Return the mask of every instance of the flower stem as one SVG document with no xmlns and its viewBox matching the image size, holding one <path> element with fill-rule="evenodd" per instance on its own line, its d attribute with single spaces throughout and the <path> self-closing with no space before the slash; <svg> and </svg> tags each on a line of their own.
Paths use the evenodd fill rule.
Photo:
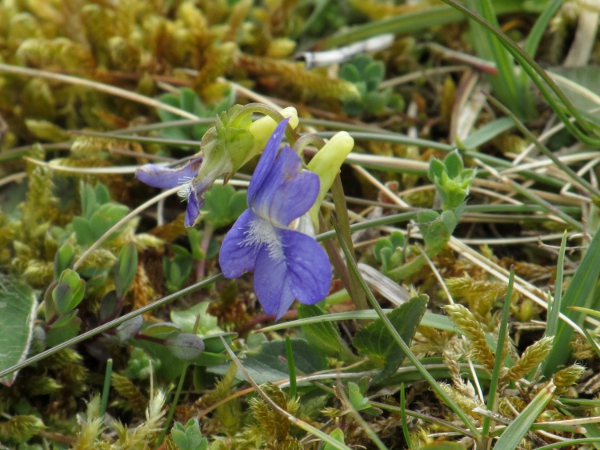
<svg viewBox="0 0 600 450">
<path fill-rule="evenodd" d="M 352 243 L 349 219 L 341 179 L 338 173 L 335 178 L 331 188 L 337 217 L 339 224 L 341 236 L 349 250 L 353 258 L 356 257 Z M 368 304 L 364 293 L 361 288 L 359 283 L 354 273 L 349 272 L 349 285 L 347 288 L 357 309 L 362 310 L 368 309 Z"/>
</svg>

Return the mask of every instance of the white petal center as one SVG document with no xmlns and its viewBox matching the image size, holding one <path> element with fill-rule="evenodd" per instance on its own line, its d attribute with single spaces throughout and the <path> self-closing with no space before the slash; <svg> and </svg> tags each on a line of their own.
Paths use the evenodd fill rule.
<svg viewBox="0 0 600 450">
<path fill-rule="evenodd" d="M 270 222 L 259 217 L 257 217 L 249 223 L 249 229 L 245 232 L 246 238 L 242 241 L 241 245 L 248 246 L 253 246 L 257 247 L 261 245 L 266 245 L 268 249 L 270 258 L 276 261 L 281 261 L 285 259 L 285 256 L 283 250 L 283 245 L 277 236 L 275 227 Z"/>
<path fill-rule="evenodd" d="M 193 179 L 193 177 L 180 177 L 178 180 L 179 186 L 180 184 L 180 189 L 177 191 L 177 195 L 183 200 L 187 200 L 191 192 L 191 183 Z"/>
</svg>

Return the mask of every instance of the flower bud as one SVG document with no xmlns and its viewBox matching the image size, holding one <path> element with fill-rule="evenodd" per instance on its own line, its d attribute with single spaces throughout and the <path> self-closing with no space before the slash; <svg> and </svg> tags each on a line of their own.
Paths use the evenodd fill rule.
<svg viewBox="0 0 600 450">
<path fill-rule="evenodd" d="M 314 225 L 318 230 L 318 214 L 322 201 L 332 185 L 334 181 L 335 177 L 338 173 L 342 164 L 354 146 L 354 140 L 347 132 L 343 131 L 335 134 L 313 158 L 308 165 L 309 170 L 317 174 L 320 180 L 320 189 L 316 200 L 309 213 Z"/>
</svg>

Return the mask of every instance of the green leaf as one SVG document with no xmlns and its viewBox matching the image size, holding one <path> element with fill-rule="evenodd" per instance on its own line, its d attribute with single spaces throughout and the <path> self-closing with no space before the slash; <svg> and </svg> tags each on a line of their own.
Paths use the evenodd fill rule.
<svg viewBox="0 0 600 450">
<path fill-rule="evenodd" d="M 286 354 L 285 341 L 274 341 L 263 344 L 258 352 L 248 353 L 246 357 L 242 361 L 245 368 L 253 379 L 259 384 L 284 380 L 289 378 L 289 372 L 287 364 L 284 361 Z M 297 371 L 304 374 L 311 374 L 323 370 L 327 368 L 327 362 L 324 356 L 320 354 L 304 340 L 292 339 L 291 344 Z M 208 369 L 213 373 L 224 374 L 229 366 L 222 365 Z M 239 370 L 236 377 L 243 380 L 244 376 Z"/>
<path fill-rule="evenodd" d="M 179 448 L 179 450 L 206 450 L 208 447 L 208 440 L 204 437 L 202 435 L 198 419 L 194 418 L 189 420 L 184 427 L 181 423 L 177 422 L 175 423 L 171 432 L 171 436 L 174 442 Z"/>
<path fill-rule="evenodd" d="M 184 431 L 180 430 L 174 428 L 171 432 L 171 437 L 176 446 L 181 450 L 186 450 L 190 448 L 189 445 L 187 437 Z"/>
<path fill-rule="evenodd" d="M 388 100 L 383 94 L 376 92 L 368 92 L 364 98 L 364 105 L 367 110 L 371 113 L 376 115 L 381 113 L 384 109 L 386 105 Z"/>
<path fill-rule="evenodd" d="M 76 336 L 77 336 L 82 322 L 80 318 L 75 316 L 70 316 L 70 318 L 66 323 L 59 319 L 59 323 L 55 326 L 51 326 L 46 335 L 46 347 L 52 347 L 62 343 Z"/>
<path fill-rule="evenodd" d="M 73 309 L 69 307 L 73 298 L 73 290 L 68 284 L 64 283 L 59 283 L 52 291 L 52 298 L 54 305 L 55 311 L 59 314 L 64 314 Z"/>
<path fill-rule="evenodd" d="M 93 235 L 97 239 L 99 238 L 115 224 L 122 219 L 128 214 L 129 210 L 126 206 L 119 204 L 110 202 L 102 205 L 93 213 L 89 220 L 89 225 Z M 110 239 L 117 235 L 117 231 L 111 235 Z"/>
<path fill-rule="evenodd" d="M 385 273 L 392 269 L 394 266 L 403 261 L 404 256 L 402 252 L 405 245 L 405 240 L 404 235 L 400 232 L 394 232 L 387 238 L 382 238 L 377 241 L 373 251 L 376 261 L 380 263 L 382 267 L 382 271 Z"/>
<path fill-rule="evenodd" d="M 215 185 L 205 193 L 205 204 L 203 208 L 203 219 L 215 228 L 219 228 L 233 223 L 246 208 L 246 194 L 242 192 L 237 192 L 232 186 Z"/>
<path fill-rule="evenodd" d="M 138 315 L 122 323 L 117 327 L 116 332 L 117 337 L 122 341 L 132 338 L 139 331 L 143 324 L 143 320 L 142 316 Z"/>
<path fill-rule="evenodd" d="M 83 217 L 88 218 L 92 215 L 96 208 L 96 196 L 94 188 L 90 184 L 82 184 L 80 188 L 81 203 L 82 213 Z"/>
<path fill-rule="evenodd" d="M 77 273 L 70 269 L 65 269 L 61 274 L 58 285 L 52 290 L 52 297 L 57 314 L 64 314 L 76 308 L 83 299 L 85 292 L 85 281 L 81 279 Z"/>
<path fill-rule="evenodd" d="M 201 118 L 211 118 L 220 113 L 232 107 L 235 101 L 235 93 L 232 89 L 226 94 L 222 101 L 213 106 L 208 106 L 203 103 L 194 90 L 187 88 L 183 88 L 179 90 L 179 95 L 171 93 L 158 97 L 161 102 L 187 111 Z M 204 124 L 189 125 L 165 128 L 160 131 L 161 136 L 169 139 L 184 140 L 194 140 L 199 141 L 212 125 L 211 124 Z M 181 117 L 171 112 L 158 108 L 158 114 L 162 122 L 179 121 Z"/>
<path fill-rule="evenodd" d="M 202 340 L 196 335 L 189 333 L 184 333 L 174 332 L 165 340 L 165 346 L 168 347 L 172 354 L 179 359 L 186 361 L 194 360 L 197 357 L 204 351 L 205 346 Z"/>
<path fill-rule="evenodd" d="M 95 196 L 95 200 L 98 205 L 103 205 L 109 202 L 110 200 L 110 193 L 108 189 L 105 185 L 104 185 L 100 183 L 95 186 L 94 190 Z"/>
<path fill-rule="evenodd" d="M 319 352 L 327 356 L 338 357 L 342 354 L 349 354 L 349 350 L 342 339 L 336 326 L 329 322 L 324 321 L 317 323 L 303 325 L 302 330 L 309 343 Z M 325 312 L 318 305 L 310 305 L 300 304 L 298 308 L 298 317 L 301 319 L 320 316 L 325 316 Z"/>
<path fill-rule="evenodd" d="M 160 367 L 155 368 L 155 372 L 160 378 L 172 381 L 178 377 L 179 377 L 186 363 L 176 357 L 171 353 L 170 349 L 161 344 L 139 339 L 134 339 L 128 342 L 137 347 L 143 349 L 151 357 L 160 361 L 161 362 Z"/>
<path fill-rule="evenodd" d="M 21 362 L 26 358 L 32 338 L 33 333 L 36 307 L 36 300 L 33 290 L 26 284 L 20 281 L 4 278 L 0 282 L 0 371 L 5 370 Z M 14 381 L 17 375 L 16 371 L 0 379 L 1 383 L 10 386 Z"/>
<path fill-rule="evenodd" d="M 368 398 L 365 398 L 358 385 L 353 382 L 348 382 L 348 398 L 352 407 L 358 411 L 364 410 L 369 408 L 369 402 Z"/>
<path fill-rule="evenodd" d="M 218 319 L 207 312 L 210 302 L 200 302 L 185 310 L 181 311 L 170 311 L 170 317 L 172 322 L 180 327 L 182 331 L 189 333 L 193 331 L 197 316 L 200 316 L 197 332 L 196 334 L 201 337 L 208 335 L 212 335 L 224 332 L 218 325 Z"/>
<path fill-rule="evenodd" d="M 363 354 L 368 355 L 378 366 L 383 366 L 382 372 L 374 378 L 374 382 L 378 382 L 394 373 L 406 356 L 399 346 L 394 340 L 390 332 L 381 319 L 377 320 L 358 331 L 353 340 L 353 345 Z M 413 298 L 387 315 L 389 319 L 406 344 L 409 345 L 425 312 L 428 299 L 424 294 Z"/>
<path fill-rule="evenodd" d="M 165 275 L 165 282 L 167 289 L 171 292 L 177 291 L 190 276 L 194 262 L 192 256 L 188 251 L 181 247 L 174 244 L 171 248 L 172 252 L 175 254 L 174 258 L 163 257 L 163 271 Z"/>
<path fill-rule="evenodd" d="M 143 327 L 142 331 L 143 335 L 158 339 L 165 339 L 173 333 L 180 332 L 183 330 L 175 324 L 170 323 L 166 322 L 162 322 L 153 324 Z"/>
<path fill-rule="evenodd" d="M 339 76 L 342 79 L 353 83 L 361 81 L 361 77 L 359 71 L 354 65 L 350 64 L 346 64 L 341 68 Z"/>
<path fill-rule="evenodd" d="M 331 321 L 358 320 L 373 320 L 378 318 L 376 311 L 370 310 L 355 310 L 355 311 L 339 313 L 329 313 L 322 319 L 309 318 L 290 321 L 269 326 L 260 330 L 264 333 L 300 326 L 312 323 L 317 323 L 324 320 Z M 421 326 L 425 326 L 440 330 L 461 334 L 448 317 L 448 316 L 437 314 L 426 311 L 420 324 Z M 383 311 L 390 314 L 393 310 L 386 309 Z"/>
<path fill-rule="evenodd" d="M 101 322 L 106 322 L 110 317 L 115 318 L 118 313 L 116 310 L 119 304 L 117 294 L 115 290 L 112 290 L 105 294 L 100 303 L 99 316 Z"/>
<path fill-rule="evenodd" d="M 330 434 L 330 436 L 340 443 L 345 443 L 344 436 L 345 438 L 344 432 L 339 428 L 335 428 Z M 333 450 L 337 447 L 335 447 L 329 443 L 325 443 L 323 447 L 323 450 Z"/>
<path fill-rule="evenodd" d="M 115 288 L 119 297 L 121 297 L 125 295 L 131 286 L 136 274 L 138 263 L 138 255 L 134 243 L 129 243 L 121 249 L 118 259 L 115 265 L 114 274 Z"/>
<path fill-rule="evenodd" d="M 447 173 L 450 178 L 455 178 L 459 176 L 462 172 L 464 167 L 463 164 L 462 159 L 457 151 L 453 151 L 445 158 L 444 163 Z"/>
<path fill-rule="evenodd" d="M 72 226 L 74 231 L 76 235 L 77 242 L 79 245 L 86 246 L 92 245 L 96 240 L 94 235 L 89 224 L 88 220 L 82 217 L 74 217 L 72 221 Z"/>
<path fill-rule="evenodd" d="M 67 243 L 61 246 L 57 251 L 55 255 L 54 264 L 54 278 L 57 279 L 64 270 L 69 268 L 72 266 L 75 254 L 75 249 L 71 244 Z"/>
</svg>

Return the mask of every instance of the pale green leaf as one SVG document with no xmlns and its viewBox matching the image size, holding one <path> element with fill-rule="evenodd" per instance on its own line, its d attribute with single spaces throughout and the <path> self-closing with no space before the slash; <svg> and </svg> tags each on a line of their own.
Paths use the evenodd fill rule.
<svg viewBox="0 0 600 450">
<path fill-rule="evenodd" d="M 26 358 L 32 339 L 35 314 L 37 304 L 33 290 L 27 284 L 7 278 L 0 280 L 0 369 L 1 372 L 21 362 Z M 10 386 L 14 381 L 17 375 L 16 371 L 0 379 L 3 384 Z"/>
</svg>

